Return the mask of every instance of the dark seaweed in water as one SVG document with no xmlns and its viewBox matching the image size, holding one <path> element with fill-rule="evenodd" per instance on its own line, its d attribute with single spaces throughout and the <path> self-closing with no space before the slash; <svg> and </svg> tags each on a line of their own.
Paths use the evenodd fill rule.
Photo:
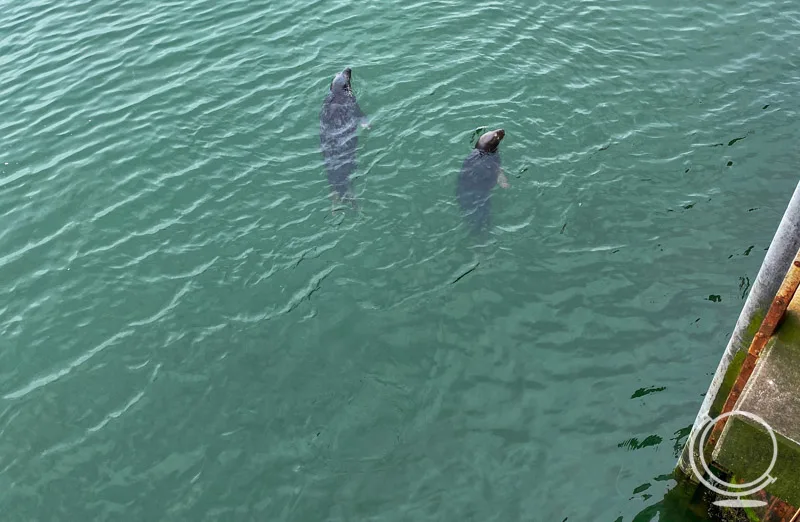
<svg viewBox="0 0 800 522">
<path fill-rule="evenodd" d="M 351 70 L 348 68 L 336 75 L 331 84 L 329 92 L 324 101 L 320 116 L 320 142 L 326 168 L 328 181 L 335 192 L 342 200 L 353 198 L 351 189 L 350 176 L 357 168 L 356 153 L 358 141 L 357 130 L 359 122 L 364 120 L 365 116 L 358 104 L 355 96 L 351 88 Z"/>
<path fill-rule="evenodd" d="M 472 134 L 470 138 L 470 144 L 473 145 L 476 141 L 476 139 L 479 139 L 481 135 L 485 132 L 486 132 L 486 127 L 480 127 L 476 129 L 475 129 Z"/>
<path fill-rule="evenodd" d="M 475 148 L 464 161 L 458 180 L 457 193 L 459 204 L 465 219 L 473 232 L 483 232 L 489 228 L 491 211 L 490 202 L 491 190 L 497 184 L 501 165 L 499 152 L 485 152 Z"/>
</svg>

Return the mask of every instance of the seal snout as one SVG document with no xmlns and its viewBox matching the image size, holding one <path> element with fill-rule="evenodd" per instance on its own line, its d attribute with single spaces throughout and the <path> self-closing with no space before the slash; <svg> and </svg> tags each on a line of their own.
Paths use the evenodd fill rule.
<svg viewBox="0 0 800 522">
<path fill-rule="evenodd" d="M 346 67 L 339 75 L 344 79 L 344 81 L 348 87 L 350 86 L 352 75 L 352 70 L 350 67 Z"/>
<path fill-rule="evenodd" d="M 495 131 L 498 138 L 498 140 L 502 140 L 504 138 L 505 134 L 504 128 L 503 130 L 502 128 Z"/>
</svg>

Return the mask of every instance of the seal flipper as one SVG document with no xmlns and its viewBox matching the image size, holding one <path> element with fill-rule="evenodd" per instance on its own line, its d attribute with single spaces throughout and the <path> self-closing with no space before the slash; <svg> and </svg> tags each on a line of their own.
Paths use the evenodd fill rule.
<svg viewBox="0 0 800 522">
<path fill-rule="evenodd" d="M 350 186 L 341 191 L 337 190 L 332 190 L 329 195 L 331 199 L 331 211 L 333 215 L 338 210 L 343 210 L 346 208 L 342 206 L 337 208 L 337 205 L 343 205 L 349 202 L 350 206 L 355 210 L 358 210 L 357 201 Z"/>
<path fill-rule="evenodd" d="M 502 167 L 498 167 L 498 175 L 497 184 L 502 188 L 506 189 L 510 187 L 508 180 L 503 171 Z"/>
<path fill-rule="evenodd" d="M 356 199 L 354 195 L 350 192 L 349 191 L 343 200 L 344 201 L 349 201 L 351 205 L 351 206 L 354 210 L 358 210 L 358 207 Z"/>
<path fill-rule="evenodd" d="M 361 109 L 356 101 L 354 108 L 354 115 L 355 119 L 359 122 L 362 128 L 371 128 L 368 117 Z"/>
</svg>

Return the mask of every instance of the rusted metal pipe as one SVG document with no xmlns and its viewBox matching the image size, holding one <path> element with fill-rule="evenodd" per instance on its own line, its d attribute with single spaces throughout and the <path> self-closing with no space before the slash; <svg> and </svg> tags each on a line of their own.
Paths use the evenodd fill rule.
<svg viewBox="0 0 800 522">
<path fill-rule="evenodd" d="M 800 284 L 800 251 L 799 249 L 765 317 L 748 350 L 745 360 L 720 413 L 724 414 L 730 412 L 735 405 L 754 370 L 760 354 L 773 334 L 778 324 L 783 317 Z M 708 447 L 713 449 L 729 417 L 727 417 L 717 422 L 712 431 L 707 442 Z"/>
</svg>

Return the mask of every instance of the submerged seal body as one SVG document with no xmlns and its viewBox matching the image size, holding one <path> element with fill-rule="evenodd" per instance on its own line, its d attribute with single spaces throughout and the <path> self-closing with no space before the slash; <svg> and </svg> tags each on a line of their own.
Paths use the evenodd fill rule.
<svg viewBox="0 0 800 522">
<path fill-rule="evenodd" d="M 327 95 L 324 100 L 320 116 L 320 142 L 328 179 L 332 192 L 333 200 L 349 200 L 354 203 L 349 176 L 356 170 L 356 150 L 358 142 L 357 130 L 359 122 L 366 127 L 366 118 L 359 106 L 351 87 L 352 70 L 348 67 L 334 77 Z"/>
<path fill-rule="evenodd" d="M 489 228 L 491 212 L 490 203 L 491 190 L 498 183 L 504 188 L 508 188 L 508 182 L 502 171 L 500 155 L 497 149 L 505 134 L 504 129 L 498 129 L 483 134 L 478 140 L 473 150 L 464 161 L 458 178 L 457 189 L 458 202 L 465 219 L 474 232 L 483 232 Z"/>
</svg>

